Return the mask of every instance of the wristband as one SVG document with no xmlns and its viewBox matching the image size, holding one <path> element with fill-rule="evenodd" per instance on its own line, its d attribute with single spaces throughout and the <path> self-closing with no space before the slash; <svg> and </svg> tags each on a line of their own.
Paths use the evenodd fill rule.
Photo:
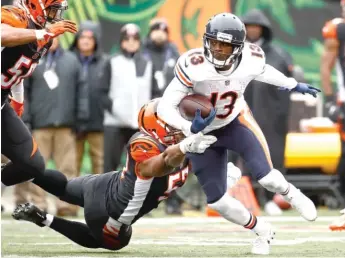
<svg viewBox="0 0 345 258">
<path fill-rule="evenodd" d="M 35 32 L 37 40 L 43 40 L 45 39 L 46 31 L 44 30 L 35 30 Z"/>
</svg>

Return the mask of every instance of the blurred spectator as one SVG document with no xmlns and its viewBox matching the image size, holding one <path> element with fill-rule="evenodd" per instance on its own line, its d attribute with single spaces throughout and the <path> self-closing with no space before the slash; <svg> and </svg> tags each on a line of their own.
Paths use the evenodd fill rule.
<svg viewBox="0 0 345 258">
<path fill-rule="evenodd" d="M 139 52 L 141 43 L 140 38 L 140 30 L 138 26 L 134 24 L 126 24 L 121 28 L 120 35 L 120 43 L 121 53 L 111 57 L 105 70 L 104 80 L 101 84 L 101 97 L 105 111 L 104 128 L 104 135 L 105 139 L 104 146 L 104 173 L 118 169 L 122 152 L 124 147 L 132 135 L 138 130 L 137 119 L 137 115 L 141 107 L 146 103 L 154 96 L 160 94 L 153 76 L 154 72 L 152 62 L 147 59 Z"/>
<path fill-rule="evenodd" d="M 169 30 L 167 22 L 164 18 L 155 18 L 150 21 L 150 27 L 148 36 L 146 40 L 143 45 L 143 51 L 144 55 L 151 59 L 156 70 L 154 76 L 157 81 L 158 87 L 160 91 L 158 95 L 152 97 L 161 97 L 165 89 L 170 82 L 174 77 L 174 67 L 178 58 L 179 58 L 179 53 L 175 44 L 169 41 Z M 166 212 L 169 214 L 181 214 L 181 204 L 182 202 L 178 196 L 175 192 L 170 195 L 166 202 Z"/>
<path fill-rule="evenodd" d="M 81 23 L 80 28 L 70 49 L 75 52 L 79 60 L 82 65 L 83 75 L 86 81 L 86 85 L 79 91 L 79 103 L 85 111 L 85 116 L 78 121 L 78 125 L 76 126 L 77 144 L 77 170 L 80 172 L 86 141 L 89 145 L 89 149 L 92 165 L 92 172 L 98 174 L 103 172 L 103 161 L 104 157 L 103 150 L 103 124 L 104 114 L 101 102 L 99 96 L 99 90 L 104 74 L 104 70 L 107 58 L 101 50 L 100 46 L 101 30 L 100 25 L 91 21 L 85 21 Z"/>
<path fill-rule="evenodd" d="M 324 50 L 322 54 L 320 66 L 321 66 L 321 84 L 324 92 L 325 106 L 325 115 L 329 117 L 334 122 L 340 124 L 340 132 L 342 145 L 341 156 L 338 164 L 337 171 L 339 176 L 340 188 L 345 200 L 345 58 L 344 54 L 345 38 L 345 1 L 341 1 L 342 13 L 343 18 L 336 18 L 326 23 L 322 30 L 322 32 L 324 39 Z M 331 79 L 332 71 L 336 65 L 337 77 L 337 90 L 334 92 Z"/>
<path fill-rule="evenodd" d="M 152 60 L 154 66 L 156 70 L 154 75 L 161 93 L 153 98 L 162 96 L 164 90 L 170 82 L 174 77 L 174 68 L 176 61 L 179 57 L 179 53 L 175 44 L 169 41 L 169 29 L 166 20 L 161 18 L 154 18 L 150 23 L 150 27 L 149 34 L 146 40 L 143 45 L 143 52 L 145 56 Z"/>
<path fill-rule="evenodd" d="M 270 85 L 254 80 L 248 86 L 245 93 L 245 97 L 248 104 L 251 109 L 256 120 L 263 132 L 266 138 L 269 147 L 274 168 L 284 172 L 284 164 L 285 139 L 288 132 L 288 122 L 290 99 L 290 95 L 285 91 L 280 91 Z M 247 28 L 247 41 L 254 43 L 260 46 L 266 54 L 266 63 L 272 66 L 287 76 L 292 76 L 293 66 L 291 56 L 281 48 L 272 44 L 273 35 L 270 22 L 263 12 L 253 9 L 241 18 Z M 281 214 L 281 210 L 272 200 L 273 194 L 266 190 L 266 198 L 264 208 L 267 213 L 273 215 L 277 215 Z"/>
<path fill-rule="evenodd" d="M 25 108 L 23 120 L 32 131 L 33 136 L 40 148 L 43 157 L 46 163 L 52 157 L 58 170 L 62 171 L 68 178 L 73 178 L 78 175 L 76 165 L 76 142 L 73 130 L 76 124 L 77 116 L 82 116 L 85 111 L 79 108 L 77 102 L 79 89 L 83 87 L 84 82 L 82 80 L 81 67 L 75 55 L 68 51 L 63 50 L 59 45 L 58 39 L 55 38 L 51 47 L 45 58 L 41 60 L 39 65 L 32 75 L 24 81 L 25 97 Z M 42 189 L 37 186 L 30 183 L 29 187 L 32 200 L 39 208 L 47 210 L 46 194 Z M 76 206 L 72 206 L 62 201 L 57 201 L 57 213 L 59 216 L 68 215 L 76 215 Z M 25 202 L 26 184 L 16 187 L 16 195 L 17 203 Z M 18 188 L 22 188 L 23 192 Z"/>
</svg>

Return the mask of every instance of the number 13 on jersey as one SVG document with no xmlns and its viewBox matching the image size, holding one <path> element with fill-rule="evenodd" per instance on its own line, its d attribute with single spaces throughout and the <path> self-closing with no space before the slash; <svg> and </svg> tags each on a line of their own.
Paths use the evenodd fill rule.
<svg viewBox="0 0 345 258">
<path fill-rule="evenodd" d="M 219 119 L 226 119 L 232 112 L 234 108 L 235 103 L 238 97 L 238 95 L 236 92 L 232 91 L 228 91 L 220 95 L 219 94 L 218 92 L 212 92 L 211 95 L 210 100 L 213 106 L 216 107 L 217 101 L 222 100 L 227 100 L 227 103 L 221 108 L 225 111 L 221 114 L 217 114 L 216 117 Z"/>
</svg>

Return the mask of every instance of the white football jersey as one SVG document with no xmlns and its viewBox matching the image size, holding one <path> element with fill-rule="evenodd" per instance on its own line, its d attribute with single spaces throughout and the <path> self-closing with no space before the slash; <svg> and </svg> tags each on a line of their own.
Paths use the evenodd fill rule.
<svg viewBox="0 0 345 258">
<path fill-rule="evenodd" d="M 182 98 L 188 94 L 200 94 L 208 97 L 217 111 L 216 117 L 213 121 L 204 131 L 206 133 L 224 126 L 234 120 L 238 115 L 247 105 L 244 96 L 244 92 L 247 86 L 253 79 L 289 89 L 293 88 L 297 85 L 297 81 L 292 78 L 288 78 L 271 66 L 266 64 L 264 51 L 257 45 L 249 43 L 245 43 L 239 64 L 234 64 L 230 70 L 222 72 L 216 70 L 214 66 L 205 59 L 203 48 L 193 49 L 188 51 L 181 56 L 178 60 L 175 67 L 175 79 L 169 84 L 158 106 L 158 114 L 165 122 L 174 127 L 181 130 L 187 135 L 191 123 L 183 119 L 178 112 L 178 105 Z"/>
<path fill-rule="evenodd" d="M 265 54 L 259 46 L 253 44 L 245 43 L 242 53 L 242 58 L 238 66 L 234 67 L 234 71 L 227 71 L 223 73 L 219 73 L 212 64 L 205 59 L 202 48 L 198 49 L 193 49 L 183 54 L 179 59 L 175 68 L 175 74 L 182 84 L 192 89 L 192 93 L 199 94 L 206 96 L 210 99 L 217 111 L 216 117 L 210 126 L 208 126 L 206 131 L 211 131 L 222 127 L 229 123 L 236 118 L 246 105 L 244 97 L 244 92 L 249 82 L 262 73 L 265 67 Z"/>
</svg>

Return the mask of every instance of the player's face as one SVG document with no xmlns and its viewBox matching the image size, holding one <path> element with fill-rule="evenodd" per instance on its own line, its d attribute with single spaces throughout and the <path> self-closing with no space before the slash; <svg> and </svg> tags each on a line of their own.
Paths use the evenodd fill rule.
<svg viewBox="0 0 345 258">
<path fill-rule="evenodd" d="M 93 32 L 91 31 L 86 30 L 82 32 L 78 40 L 78 43 L 77 43 L 79 51 L 82 52 L 87 52 L 94 51 L 96 44 L 96 43 Z"/>
<path fill-rule="evenodd" d="M 246 25 L 247 36 L 247 40 L 252 43 L 253 43 L 259 40 L 262 35 L 262 27 L 258 25 Z"/>
<path fill-rule="evenodd" d="M 209 39 L 210 45 L 210 50 L 214 58 L 220 61 L 224 61 L 227 60 L 232 53 L 233 52 L 233 48 L 231 44 L 226 42 L 222 42 L 214 39 Z"/>
<path fill-rule="evenodd" d="M 162 45 L 168 40 L 168 36 L 166 32 L 162 30 L 156 29 L 158 30 L 153 30 L 150 35 L 151 40 L 156 44 L 158 45 Z"/>
<path fill-rule="evenodd" d="M 126 50 L 129 53 L 135 53 L 139 50 L 140 46 L 140 41 L 138 37 L 136 36 L 126 36 L 123 40 L 121 44 L 122 49 Z"/>
</svg>

